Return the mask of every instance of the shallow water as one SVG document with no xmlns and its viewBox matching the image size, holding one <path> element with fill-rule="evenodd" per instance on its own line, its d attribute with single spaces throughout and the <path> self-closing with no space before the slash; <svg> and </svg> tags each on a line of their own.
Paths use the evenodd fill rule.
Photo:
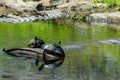
<svg viewBox="0 0 120 80">
<path fill-rule="evenodd" d="M 9 49 L 9 48 L 22 47 L 26 47 L 28 41 L 35 36 L 37 36 L 44 40 L 47 43 L 57 43 L 57 41 L 61 40 L 62 42 L 62 46 L 77 45 L 84 46 L 85 43 L 85 48 L 83 49 L 69 49 L 65 51 L 66 55 L 64 62 L 62 65 L 56 68 L 52 69 L 44 68 L 40 71 L 38 71 L 36 66 L 35 65 L 35 60 L 33 59 L 23 60 L 15 58 L 12 58 L 5 54 L 0 54 L 0 80 L 120 80 L 120 61 L 119 63 L 120 57 L 120 45 L 118 44 L 89 44 L 89 43 L 110 39 L 119 38 L 120 34 L 120 32 L 119 31 L 115 31 L 111 29 L 106 26 L 95 26 L 88 24 L 82 24 L 78 27 L 63 25 L 57 24 L 52 21 L 41 21 L 41 22 L 21 23 L 11 24 L 13 23 L 0 23 L 0 49 L 4 48 Z"/>
</svg>

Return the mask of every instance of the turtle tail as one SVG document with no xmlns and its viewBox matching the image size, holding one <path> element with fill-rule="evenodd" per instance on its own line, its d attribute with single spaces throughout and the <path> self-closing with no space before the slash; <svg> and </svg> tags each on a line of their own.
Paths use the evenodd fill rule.
<svg viewBox="0 0 120 80">
<path fill-rule="evenodd" d="M 0 53 L 5 53 L 5 48 L 2 48 L 0 51 Z"/>
<path fill-rule="evenodd" d="M 61 45 L 61 41 L 58 41 L 58 45 Z"/>
</svg>

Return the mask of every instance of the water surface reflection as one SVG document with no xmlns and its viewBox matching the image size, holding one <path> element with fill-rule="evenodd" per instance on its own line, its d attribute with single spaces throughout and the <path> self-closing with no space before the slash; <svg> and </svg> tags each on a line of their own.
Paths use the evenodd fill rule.
<svg viewBox="0 0 120 80">
<path fill-rule="evenodd" d="M 66 58 L 67 58 L 65 64 L 68 66 L 65 66 L 66 68 L 67 73 L 66 74 L 70 77 L 68 78 L 72 78 L 72 80 L 76 79 L 77 80 L 118 80 L 120 79 L 119 74 L 120 76 L 120 61 L 119 63 L 120 57 L 120 49 L 119 51 L 120 45 L 109 45 L 104 44 L 100 45 L 91 45 L 87 46 L 85 50 L 74 50 L 71 54 L 71 51 L 66 52 L 69 53 Z"/>
<path fill-rule="evenodd" d="M 120 45 L 118 44 L 88 44 L 87 43 L 95 42 L 108 39 L 119 38 L 120 34 L 120 32 L 118 31 L 113 31 L 108 28 L 105 26 L 101 26 L 83 25 L 79 25 L 82 27 L 74 27 L 70 26 L 53 24 L 53 22 L 37 22 L 33 23 L 13 24 L 4 23 L 0 23 L 0 48 L 6 47 L 5 48 L 25 47 L 28 41 L 35 36 L 37 36 L 49 43 L 53 42 L 54 43 L 55 43 L 59 40 L 63 41 L 62 42 L 62 46 L 77 45 L 75 44 L 79 45 L 86 44 L 85 48 L 83 49 L 69 49 L 65 50 L 66 56 L 64 62 L 59 67 L 55 68 L 45 68 L 45 67 L 40 71 L 38 71 L 36 64 L 35 66 L 35 61 L 34 59 L 26 60 L 22 60 L 14 58 L 9 57 L 6 55 L 0 54 L 0 80 L 120 80 Z M 42 63 L 38 64 L 41 65 Z"/>
</svg>

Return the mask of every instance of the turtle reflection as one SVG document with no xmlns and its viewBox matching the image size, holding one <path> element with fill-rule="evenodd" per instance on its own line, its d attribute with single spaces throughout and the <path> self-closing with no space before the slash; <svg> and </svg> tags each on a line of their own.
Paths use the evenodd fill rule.
<svg viewBox="0 0 120 80">
<path fill-rule="evenodd" d="M 44 67 L 47 68 L 54 68 L 58 67 L 63 64 L 64 60 L 65 57 L 58 57 L 60 58 L 56 58 L 49 60 L 51 59 L 47 60 L 47 58 L 46 58 L 42 60 L 36 59 L 35 65 L 37 66 L 39 71 L 41 71 Z M 41 60 L 41 64 L 40 62 Z"/>
<path fill-rule="evenodd" d="M 65 54 L 63 50 L 59 45 L 55 44 L 49 44 L 45 45 L 43 53 L 42 60 L 41 57 L 39 57 L 40 54 L 37 55 L 37 58 L 35 64 L 38 68 L 39 71 L 43 69 L 44 67 L 49 68 L 55 68 L 59 66 L 64 62 Z M 40 66 L 39 63 L 41 60 L 42 64 Z"/>
</svg>

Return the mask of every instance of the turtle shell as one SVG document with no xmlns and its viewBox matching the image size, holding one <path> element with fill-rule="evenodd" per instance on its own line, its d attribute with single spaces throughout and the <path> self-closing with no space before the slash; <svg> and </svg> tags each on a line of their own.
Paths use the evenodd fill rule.
<svg viewBox="0 0 120 80">
<path fill-rule="evenodd" d="M 64 51 L 63 51 L 62 47 L 56 44 L 48 44 L 44 46 L 44 50 L 51 51 L 51 55 L 52 53 L 55 54 L 59 54 L 64 55 Z"/>
</svg>

